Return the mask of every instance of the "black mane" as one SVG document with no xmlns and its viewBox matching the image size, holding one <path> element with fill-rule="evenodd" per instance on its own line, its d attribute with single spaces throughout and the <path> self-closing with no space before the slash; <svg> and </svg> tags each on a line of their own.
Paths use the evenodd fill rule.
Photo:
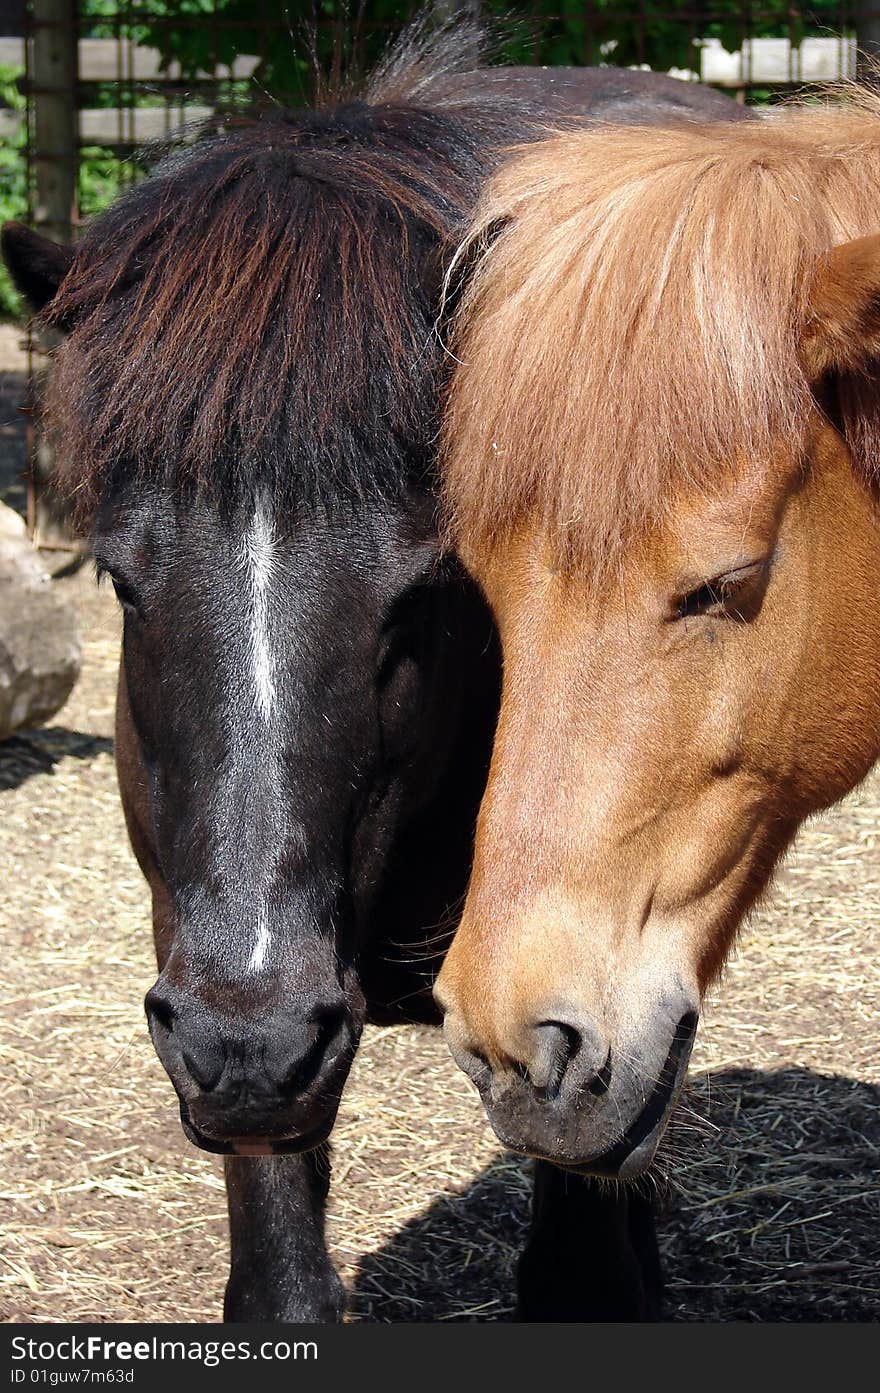
<svg viewBox="0 0 880 1393">
<path fill-rule="evenodd" d="M 256 487 L 268 487 L 310 504 L 395 495 L 432 470 L 442 352 L 433 330 L 443 255 L 471 210 L 495 148 L 525 135 L 530 118 L 491 87 L 479 98 L 472 69 L 458 80 L 453 67 L 462 50 L 460 36 L 445 32 L 430 43 L 402 49 L 385 65 L 368 98 L 313 110 L 238 118 L 221 133 L 203 137 L 171 157 L 91 224 L 47 317 L 71 332 L 58 357 L 49 406 L 49 420 L 63 443 L 60 485 L 75 495 L 84 526 L 111 480 L 138 475 L 172 489 L 190 482 L 231 503 Z"/>
</svg>

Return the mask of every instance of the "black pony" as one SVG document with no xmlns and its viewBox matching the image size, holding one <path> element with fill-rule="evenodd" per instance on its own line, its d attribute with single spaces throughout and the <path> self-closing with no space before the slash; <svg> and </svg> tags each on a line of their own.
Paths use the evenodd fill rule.
<svg viewBox="0 0 880 1393">
<path fill-rule="evenodd" d="M 329 1320 L 341 1316 L 344 1293 L 324 1247 L 323 1212 L 329 1173 L 326 1143 L 364 1021 L 435 1020 L 429 984 L 438 966 L 420 947 L 454 921 L 469 875 L 472 832 L 487 770 L 498 696 L 498 652 L 487 609 L 454 560 L 438 554 L 433 467 L 444 356 L 434 331 L 444 260 L 500 148 L 574 109 L 640 118 L 733 112 L 725 98 L 648 74 L 478 69 L 470 30 L 405 40 L 362 99 L 319 110 L 241 120 L 177 153 L 94 223 L 73 253 L 16 226 L 5 229 L 4 252 L 17 283 L 46 321 L 67 333 L 56 363 L 48 415 L 59 443 L 60 475 L 125 612 L 116 730 L 120 786 L 132 844 L 152 890 L 159 977 L 146 1002 L 153 1043 L 177 1090 L 184 1131 L 197 1146 L 226 1155 L 233 1260 L 224 1309 L 229 1319 Z M 656 1257 L 647 1205 L 540 1166 L 533 1235 L 521 1269 L 524 1318 L 614 1318 L 649 1314 L 656 1299 Z M 578 1234 L 577 1272 L 552 1260 L 558 1237 Z"/>
</svg>

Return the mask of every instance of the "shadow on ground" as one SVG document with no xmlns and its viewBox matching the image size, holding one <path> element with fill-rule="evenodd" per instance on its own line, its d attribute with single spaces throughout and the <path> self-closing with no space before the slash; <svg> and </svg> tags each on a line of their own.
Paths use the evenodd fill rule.
<svg viewBox="0 0 880 1393">
<path fill-rule="evenodd" d="M 666 1319 L 677 1321 L 870 1321 L 880 1320 L 880 1088 L 848 1078 L 791 1066 L 777 1071 L 723 1070 L 693 1082 L 685 1126 L 672 1132 L 667 1166 L 675 1189 L 666 1198 L 659 1228 L 667 1287 Z M 528 1224 L 528 1165 L 502 1156 L 459 1195 L 445 1196 L 360 1264 L 353 1293 L 354 1317 L 374 1321 L 497 1320 L 511 1318 L 514 1266 Z"/>
<path fill-rule="evenodd" d="M 33 775 L 51 773 L 64 758 L 89 760 L 102 753 L 113 753 L 113 741 L 109 738 L 53 726 L 11 736 L 0 744 L 0 791 L 17 788 Z"/>
</svg>

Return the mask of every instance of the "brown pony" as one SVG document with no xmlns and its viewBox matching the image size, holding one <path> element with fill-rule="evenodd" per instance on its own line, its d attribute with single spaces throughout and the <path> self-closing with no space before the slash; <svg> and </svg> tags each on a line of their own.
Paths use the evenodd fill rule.
<svg viewBox="0 0 880 1393">
<path fill-rule="evenodd" d="M 456 366 L 445 432 L 445 486 L 451 534 L 494 607 L 505 653 L 503 702 L 465 913 L 437 986 L 452 1052 L 479 1086 L 494 1128 L 508 1145 L 590 1173 L 635 1176 L 650 1163 L 686 1070 L 703 994 L 803 820 L 853 789 L 880 755 L 880 97 L 857 91 L 828 106 L 789 108 L 760 123 L 649 129 L 606 128 L 561 135 L 515 155 L 488 189 L 465 248 L 474 273 L 452 337 Z"/>
</svg>

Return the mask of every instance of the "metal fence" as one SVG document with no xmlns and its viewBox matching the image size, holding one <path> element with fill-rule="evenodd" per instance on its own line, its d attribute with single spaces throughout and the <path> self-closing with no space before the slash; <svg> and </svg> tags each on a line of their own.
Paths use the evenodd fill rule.
<svg viewBox="0 0 880 1393">
<path fill-rule="evenodd" d="M 106 202 L 119 184 L 137 176 L 138 149 L 211 112 L 257 97 L 299 104 L 310 99 L 312 78 L 311 42 L 332 80 L 348 61 L 363 67 L 415 7 L 413 3 L 327 3 L 268 0 L 26 0 L 19 43 L 26 108 L 29 213 L 33 221 L 59 236 Z M 786 0 L 634 0 L 586 0 L 570 5 L 552 0 L 549 6 L 534 3 L 516 20 L 498 19 L 509 56 L 520 62 L 641 64 L 722 86 L 742 100 L 770 100 L 790 89 L 855 73 L 857 32 L 869 48 L 876 14 L 847 0 L 811 0 L 805 8 Z"/>
</svg>

